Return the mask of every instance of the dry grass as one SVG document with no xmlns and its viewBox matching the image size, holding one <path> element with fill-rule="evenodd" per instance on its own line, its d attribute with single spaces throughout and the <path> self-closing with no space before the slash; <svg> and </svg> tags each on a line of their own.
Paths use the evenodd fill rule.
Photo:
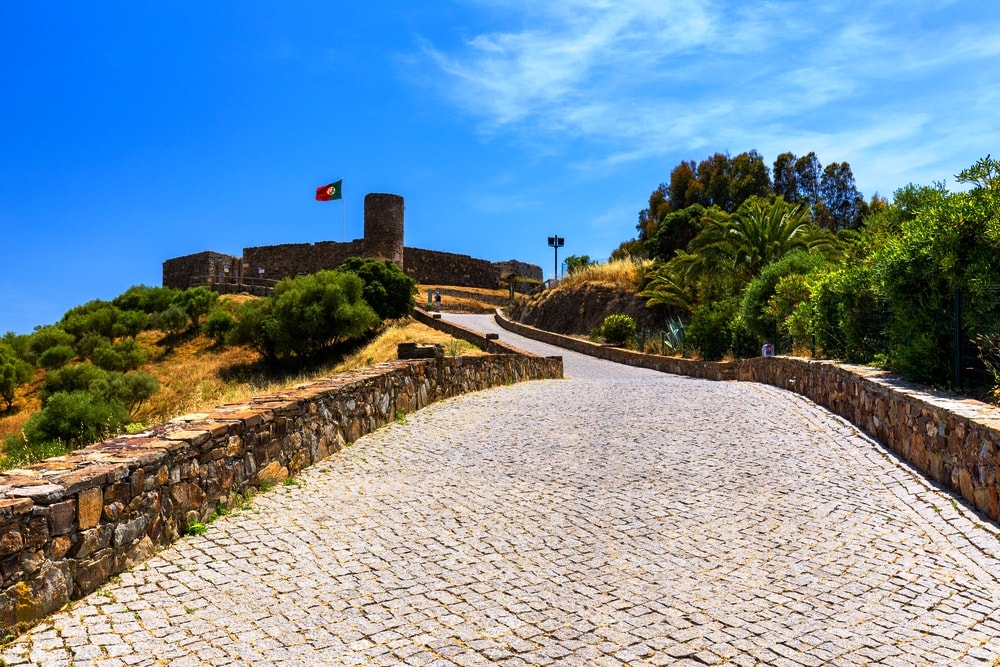
<svg viewBox="0 0 1000 667">
<path fill-rule="evenodd" d="M 570 287 L 586 283 L 603 283 L 620 287 L 630 292 L 637 292 L 643 275 L 652 264 L 652 260 L 633 260 L 629 259 L 592 265 L 576 271 L 562 278 L 560 286 Z"/>
</svg>

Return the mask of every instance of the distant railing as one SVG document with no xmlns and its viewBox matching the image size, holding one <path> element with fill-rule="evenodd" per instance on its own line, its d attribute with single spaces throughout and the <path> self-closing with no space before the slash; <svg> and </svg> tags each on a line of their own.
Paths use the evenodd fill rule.
<svg viewBox="0 0 1000 667">
<path fill-rule="evenodd" d="M 190 276 L 189 281 L 189 287 L 206 286 L 221 294 L 235 294 L 244 293 L 261 296 L 267 296 L 273 293 L 275 285 L 280 281 L 274 279 L 247 277 L 239 277 L 233 278 L 208 275 L 206 276 Z"/>
</svg>

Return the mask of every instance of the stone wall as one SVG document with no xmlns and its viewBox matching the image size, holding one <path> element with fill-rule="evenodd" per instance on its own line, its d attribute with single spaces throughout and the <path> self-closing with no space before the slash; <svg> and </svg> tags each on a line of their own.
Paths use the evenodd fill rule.
<svg viewBox="0 0 1000 667">
<path fill-rule="evenodd" d="M 754 381 L 787 389 L 802 395 L 851 422 L 943 486 L 955 492 L 994 522 L 1000 522 L 997 466 L 1000 449 L 1000 409 L 974 400 L 932 391 L 903 381 L 889 373 L 876 369 L 827 361 L 787 357 L 756 358 L 727 362 L 707 362 L 645 354 L 599 345 L 512 322 L 498 314 L 496 320 L 501 326 L 516 333 L 583 353 L 621 363 L 706 379 Z"/>
<path fill-rule="evenodd" d="M 239 259 L 232 256 L 210 251 L 203 252 L 167 260 L 163 263 L 162 272 L 162 286 L 180 289 L 185 289 L 196 284 L 214 284 L 230 280 L 236 280 L 237 273 L 240 269 Z"/>
<path fill-rule="evenodd" d="M 563 377 L 561 359 L 512 354 L 389 362 L 204 413 L 182 417 L 136 435 L 119 437 L 22 469 L 0 473 L 0 628 L 12 635 L 70 601 L 92 592 L 110 577 L 147 559 L 156 549 L 177 539 L 191 523 L 208 519 L 219 507 L 229 507 L 252 487 L 278 483 L 344 447 L 348 443 L 404 414 L 440 399 L 522 380 Z"/>
<path fill-rule="evenodd" d="M 464 255 L 413 248 L 404 248 L 403 270 L 419 283 L 426 285 L 446 285 L 495 289 L 501 286 L 499 268 L 491 262 Z"/>
<path fill-rule="evenodd" d="M 290 244 L 244 248 L 243 253 L 243 261 L 247 266 L 246 270 L 249 276 L 258 277 L 258 268 L 264 268 L 264 278 L 278 280 L 288 277 L 293 277 L 301 273 L 313 273 L 323 270 L 336 269 L 349 257 L 362 255 L 364 242 L 360 239 L 344 243 L 327 241 L 314 243 Z"/>
</svg>

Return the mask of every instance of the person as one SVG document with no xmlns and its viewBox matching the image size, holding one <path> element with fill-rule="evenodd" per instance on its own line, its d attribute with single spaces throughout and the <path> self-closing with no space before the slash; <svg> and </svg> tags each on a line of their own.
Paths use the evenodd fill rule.
<svg viewBox="0 0 1000 667">
<path fill-rule="evenodd" d="M 770 357 L 774 356 L 774 351 L 772 343 L 769 341 L 765 341 L 763 345 L 761 350 L 762 356 L 766 357 Z"/>
<path fill-rule="evenodd" d="M 435 310 L 440 311 L 441 301 L 441 296 L 439 291 L 435 290 L 434 297 L 434 302 Z"/>
</svg>

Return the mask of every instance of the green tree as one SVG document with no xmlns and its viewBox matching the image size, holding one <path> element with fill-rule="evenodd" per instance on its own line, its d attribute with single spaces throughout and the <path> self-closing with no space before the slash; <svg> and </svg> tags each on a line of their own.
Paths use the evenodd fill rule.
<svg viewBox="0 0 1000 667">
<path fill-rule="evenodd" d="M 655 259 L 667 261 L 673 258 L 677 251 L 685 250 L 702 228 L 702 218 L 709 212 L 703 206 L 696 204 L 677 211 L 667 214 L 659 225 L 654 237 L 646 241 L 646 247 L 649 255 Z"/>
<path fill-rule="evenodd" d="M 589 255 L 575 256 L 577 255 L 569 255 L 564 260 L 566 267 L 566 274 L 572 274 L 595 264 L 598 262 L 590 260 Z"/>
<path fill-rule="evenodd" d="M 182 308 L 190 322 L 190 329 L 197 329 L 201 318 L 210 312 L 218 300 L 218 293 L 204 285 L 184 290 L 177 295 L 171 305 Z"/>
<path fill-rule="evenodd" d="M 796 156 L 789 151 L 778 155 L 773 164 L 772 174 L 773 180 L 773 194 L 790 203 L 796 203 L 801 200 L 796 169 Z"/>
<path fill-rule="evenodd" d="M 704 219 L 704 228 L 689 246 L 696 259 L 693 268 L 702 273 L 708 271 L 732 275 L 738 282 L 745 284 L 757 276 L 763 267 L 796 250 L 833 255 L 838 249 L 836 237 L 817 228 L 811 221 L 805 207 L 788 204 L 779 198 L 771 202 L 760 198 L 752 198 L 743 204 L 737 212 L 731 215 L 723 213 L 709 213 Z"/>
<path fill-rule="evenodd" d="M 4 401 L 7 411 L 12 407 L 17 387 L 31 379 L 33 371 L 32 366 L 19 357 L 11 346 L 0 341 L 0 398 Z"/>
<path fill-rule="evenodd" d="M 179 334 L 186 330 L 189 323 L 189 317 L 183 306 L 179 304 L 175 304 L 170 306 L 165 310 L 150 317 L 149 323 L 151 327 L 167 334 Z"/>
<path fill-rule="evenodd" d="M 151 315 L 162 312 L 168 308 L 178 296 L 179 290 L 167 287 L 152 287 L 144 285 L 137 285 L 129 288 L 123 293 L 111 301 L 113 304 L 124 311 L 142 312 Z"/>
<path fill-rule="evenodd" d="M 212 339 L 218 347 L 224 344 L 227 336 L 235 329 L 237 325 L 235 317 L 227 311 L 217 308 L 210 313 L 202 325 L 202 333 Z"/>
<path fill-rule="evenodd" d="M 412 314 L 415 306 L 414 296 L 417 291 L 416 282 L 393 262 L 388 260 L 365 259 L 358 257 L 347 258 L 338 270 L 353 273 L 363 280 L 363 295 L 365 300 L 382 320 L 401 318 Z"/>
<path fill-rule="evenodd" d="M 314 274 L 285 279 L 279 282 L 272 297 L 263 301 L 261 306 L 240 311 L 255 320 L 257 329 L 248 333 L 263 355 L 271 360 L 293 357 L 306 357 L 323 351 L 340 342 L 360 337 L 379 323 L 379 317 L 363 298 L 363 281 L 356 275 L 346 271 L 321 271 Z"/>
<path fill-rule="evenodd" d="M 805 202 L 811 209 L 819 200 L 819 190 L 822 168 L 814 151 L 796 159 L 794 166 L 796 184 L 798 191 L 797 202 Z"/>
<path fill-rule="evenodd" d="M 856 229 L 860 224 L 864 198 L 857 189 L 850 165 L 846 162 L 834 162 L 824 167 L 819 187 L 820 201 L 823 205 L 823 215 L 816 215 L 816 222 L 820 227 L 833 230 L 848 229 Z"/>
<path fill-rule="evenodd" d="M 60 327 L 55 325 L 37 328 L 29 337 L 28 350 L 31 358 L 27 361 L 34 361 L 39 359 L 44 352 L 50 348 L 58 346 L 66 346 L 75 349 L 76 337 L 66 331 Z"/>
</svg>

